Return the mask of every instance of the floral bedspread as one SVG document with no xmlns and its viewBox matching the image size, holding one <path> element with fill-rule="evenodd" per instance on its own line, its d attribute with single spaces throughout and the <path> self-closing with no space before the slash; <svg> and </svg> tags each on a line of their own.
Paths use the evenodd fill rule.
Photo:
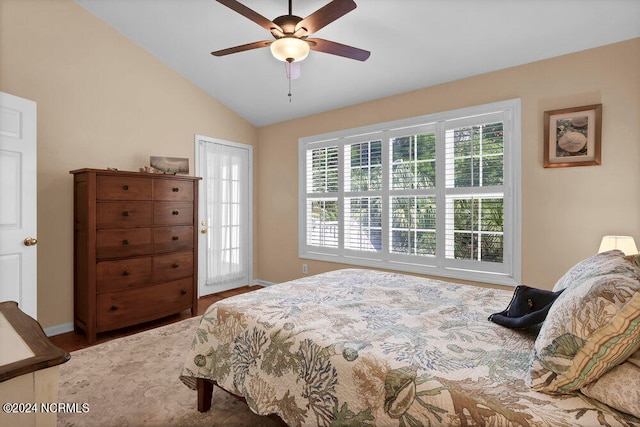
<svg viewBox="0 0 640 427">
<path fill-rule="evenodd" d="M 295 280 L 223 300 L 212 305 L 203 316 L 185 363 L 181 379 L 192 388 L 197 377 L 210 379 L 229 392 L 244 397 L 252 410 L 261 415 L 276 413 L 289 425 L 411 426 L 432 425 L 555 426 L 640 425 L 640 420 L 613 410 L 581 394 L 551 396 L 531 390 L 524 383 L 537 330 L 516 331 L 488 322 L 489 314 L 503 310 L 511 300 L 511 291 L 475 287 L 393 273 L 356 269 L 346 269 Z"/>
</svg>

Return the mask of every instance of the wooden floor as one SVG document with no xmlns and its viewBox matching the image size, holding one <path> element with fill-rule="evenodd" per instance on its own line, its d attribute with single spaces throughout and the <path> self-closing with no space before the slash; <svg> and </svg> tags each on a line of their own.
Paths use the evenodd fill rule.
<svg viewBox="0 0 640 427">
<path fill-rule="evenodd" d="M 162 326 L 192 317 L 190 309 L 181 313 L 146 323 L 113 331 L 98 334 L 95 344 L 103 343 L 110 340 L 121 337 Z M 68 352 L 77 350 L 91 346 L 88 342 L 85 335 L 71 332 L 49 337 L 50 342 Z M 197 315 L 202 315 L 206 310 L 213 303 L 232 296 L 256 290 L 262 288 L 259 286 L 243 287 L 205 296 L 198 300 Z"/>
</svg>

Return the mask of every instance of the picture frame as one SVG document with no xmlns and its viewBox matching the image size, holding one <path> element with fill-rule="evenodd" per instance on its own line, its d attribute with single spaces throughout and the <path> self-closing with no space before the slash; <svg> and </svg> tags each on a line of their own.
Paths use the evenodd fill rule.
<svg viewBox="0 0 640 427">
<path fill-rule="evenodd" d="M 600 165 L 601 159 L 602 103 L 584 106 L 546 111 L 544 113 L 544 168 L 579 166 Z"/>
<path fill-rule="evenodd" d="M 150 156 L 150 165 L 156 173 L 173 174 L 189 174 L 189 165 L 188 158 L 163 157 L 159 156 Z"/>
</svg>

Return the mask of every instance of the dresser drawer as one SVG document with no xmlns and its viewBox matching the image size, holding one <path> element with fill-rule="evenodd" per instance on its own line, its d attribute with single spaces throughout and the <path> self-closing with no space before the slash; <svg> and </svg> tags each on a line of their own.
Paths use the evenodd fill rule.
<svg viewBox="0 0 640 427">
<path fill-rule="evenodd" d="M 154 281 L 156 282 L 173 280 L 193 276 L 193 252 L 181 252 L 177 253 L 157 256 L 153 257 L 153 267 Z"/>
<path fill-rule="evenodd" d="M 155 202 L 154 207 L 153 216 L 155 225 L 186 225 L 193 224 L 193 203 L 187 203 Z"/>
<path fill-rule="evenodd" d="M 113 261 L 102 261 L 97 263 L 96 270 L 96 283 L 97 293 L 102 293 L 116 290 L 133 288 L 145 286 L 152 282 L 152 257 L 145 257 L 143 258 L 136 258 Z"/>
<path fill-rule="evenodd" d="M 189 250 L 193 248 L 193 226 L 177 226 L 175 227 L 159 227 L 154 229 L 154 253 L 162 253 Z"/>
<path fill-rule="evenodd" d="M 96 258 L 112 258 L 143 255 L 148 255 L 152 253 L 152 228 L 138 228 L 136 229 L 105 229 L 96 231 Z"/>
<path fill-rule="evenodd" d="M 96 198 L 99 200 L 151 200 L 152 196 L 152 184 L 151 180 L 145 178 L 110 176 L 96 176 Z"/>
<path fill-rule="evenodd" d="M 194 196 L 193 193 L 193 182 L 189 181 L 165 179 L 156 179 L 154 183 L 153 194 L 153 199 L 161 201 L 193 201 Z"/>
<path fill-rule="evenodd" d="M 151 286 L 123 291 L 110 292 L 97 295 L 96 317 L 97 321 L 97 332 L 118 328 L 170 315 L 191 307 L 192 303 L 194 282 L 191 278 Z"/>
<path fill-rule="evenodd" d="M 129 227 L 148 226 L 152 224 L 153 214 L 153 202 L 129 202 L 98 202 L 96 205 L 96 224 L 98 228 L 117 227 Z"/>
</svg>

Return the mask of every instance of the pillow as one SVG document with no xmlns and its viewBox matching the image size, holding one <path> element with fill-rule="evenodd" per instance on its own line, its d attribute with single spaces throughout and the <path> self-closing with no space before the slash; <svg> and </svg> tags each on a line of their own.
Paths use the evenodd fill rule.
<svg viewBox="0 0 640 427">
<path fill-rule="evenodd" d="M 635 254 L 637 255 L 633 255 L 625 256 L 625 259 L 637 267 L 640 267 L 640 254 Z"/>
<path fill-rule="evenodd" d="M 640 347 L 640 268 L 634 261 L 635 257 L 624 257 L 620 251 L 610 251 L 619 253 L 604 253 L 579 263 L 577 271 L 568 271 L 555 288 L 565 289 L 552 306 L 535 342 L 528 374 L 527 382 L 535 390 L 551 393 L 568 393 L 582 388 L 625 360 Z"/>
<path fill-rule="evenodd" d="M 624 256 L 624 252 L 617 250 L 612 250 L 610 251 L 602 252 L 579 262 L 570 269 L 558 280 L 553 289 L 553 291 L 559 291 L 566 288 L 573 283 L 580 282 L 584 277 L 592 274 L 594 270 L 598 270 L 608 263 Z"/>
<path fill-rule="evenodd" d="M 533 288 L 525 285 L 518 285 L 515 290 L 512 298 L 506 309 L 498 313 L 491 314 L 488 319 L 493 322 L 505 327 L 518 329 L 533 326 L 544 321 L 551 306 L 555 300 L 563 291 L 555 292 Z"/>
<path fill-rule="evenodd" d="M 636 351 L 627 361 L 612 369 L 597 380 L 587 385 L 579 390 L 584 394 L 605 404 L 620 411 L 633 415 L 640 418 L 640 351 Z"/>
</svg>

